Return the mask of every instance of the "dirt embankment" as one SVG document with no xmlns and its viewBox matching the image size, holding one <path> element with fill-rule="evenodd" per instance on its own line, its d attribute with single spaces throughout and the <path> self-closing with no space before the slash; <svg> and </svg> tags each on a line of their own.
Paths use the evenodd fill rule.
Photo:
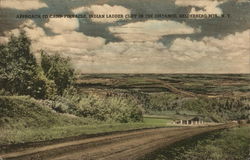
<svg viewBox="0 0 250 160">
<path fill-rule="evenodd" d="M 160 148 L 178 141 L 203 133 L 221 129 L 228 128 L 236 126 L 235 122 L 234 123 L 226 124 L 214 126 L 200 127 L 171 128 L 163 128 L 142 130 L 138 131 L 134 131 L 123 133 L 119 133 L 97 137 L 87 138 L 77 140 L 54 144 L 38 147 L 27 148 L 23 150 L 0 155 L 4 160 L 70 160 L 135 160 L 143 156 Z"/>
</svg>

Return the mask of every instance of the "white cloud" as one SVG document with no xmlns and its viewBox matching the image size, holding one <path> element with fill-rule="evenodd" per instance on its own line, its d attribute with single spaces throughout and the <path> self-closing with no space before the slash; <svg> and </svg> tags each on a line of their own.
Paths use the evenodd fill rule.
<svg viewBox="0 0 250 160">
<path fill-rule="evenodd" d="M 192 7 L 189 13 L 190 14 L 202 14 L 202 15 L 217 14 L 219 16 L 223 14 L 223 12 L 221 8 L 220 9 L 220 5 L 226 2 L 230 1 L 231 0 L 175 0 L 175 3 L 177 6 L 181 6 L 186 7 L 190 6 Z M 250 2 L 249 0 L 235 0 L 235 2 L 239 3 Z M 199 8 L 194 8 L 197 7 Z"/>
<path fill-rule="evenodd" d="M 117 73 L 121 72 L 138 73 L 213 73 L 250 73 L 249 54 L 250 48 L 249 44 L 250 42 L 249 38 L 250 30 L 239 33 L 231 34 L 221 39 L 210 37 L 204 37 L 201 41 L 192 40 L 189 38 L 179 38 L 173 41 L 173 44 L 169 47 L 164 46 L 161 42 L 121 42 L 109 43 L 100 48 L 95 49 L 88 52 L 84 52 L 79 55 L 71 55 L 75 62 L 75 66 L 82 72 L 96 72 L 111 73 L 109 72 Z"/>
<path fill-rule="evenodd" d="M 164 64 L 168 64 L 172 63 L 170 55 L 171 56 L 168 52 L 167 48 L 161 43 L 153 42 L 112 42 L 114 43 L 109 43 L 101 48 L 93 50 L 89 52 L 85 53 L 82 55 L 75 55 L 71 57 L 75 60 L 75 65 L 78 69 L 84 73 L 88 72 L 119 73 L 127 72 L 132 73 L 144 72 L 146 73 L 150 72 L 155 73 L 159 73 L 163 71 L 163 69 L 170 72 L 171 68 L 166 68 Z"/>
<path fill-rule="evenodd" d="M 38 0 L 1 0 L 0 3 L 0 8 L 8 8 L 20 10 L 32 10 L 41 8 L 48 7 L 46 3 L 41 2 Z"/>
<path fill-rule="evenodd" d="M 223 14 L 222 10 L 219 7 L 219 5 L 225 2 L 227 0 L 220 0 L 222 1 L 214 0 L 176 0 L 175 3 L 176 5 L 181 6 L 192 6 L 193 8 L 191 10 L 189 14 L 215 14 L 219 15 Z M 202 9 L 198 10 L 197 10 L 194 7 L 198 7 Z"/>
<path fill-rule="evenodd" d="M 6 37 L 8 37 L 12 34 L 17 35 L 20 33 L 20 29 L 22 29 L 25 31 L 32 41 L 32 51 L 36 53 L 38 51 L 42 49 L 47 51 L 51 53 L 55 53 L 57 52 L 61 54 L 66 54 L 70 57 L 70 54 L 77 54 L 93 49 L 98 48 L 104 45 L 106 40 L 100 37 L 93 37 L 87 36 L 82 33 L 74 31 L 71 26 L 72 30 L 68 29 L 65 28 L 58 30 L 61 31 L 66 29 L 68 31 L 54 36 L 49 36 L 44 32 L 43 28 L 39 27 L 31 20 L 27 20 L 18 28 L 4 33 Z M 6 38 L 4 37 L 0 37 L 0 41 L 5 41 L 6 43 Z M 54 30 L 57 33 L 61 33 Z M 52 29 L 54 29 L 53 26 Z"/>
<path fill-rule="evenodd" d="M 181 23 L 173 21 L 169 21 L 149 20 L 145 22 L 140 22 L 130 23 L 125 25 L 112 27 L 109 27 L 109 31 L 115 35 L 115 36 L 120 38 L 126 41 L 155 41 L 159 40 L 162 36 L 177 34 L 191 34 L 199 31 L 200 30 L 196 30 L 191 27 L 186 25 L 185 23 Z"/>
<path fill-rule="evenodd" d="M 175 0 L 175 4 L 179 6 L 193 6 L 200 7 L 204 7 L 215 4 L 217 5 L 218 3 L 222 3 L 226 1 L 224 0 L 219 0 L 221 1 L 215 0 L 191 0 L 193 1 L 189 0 Z"/>
<path fill-rule="evenodd" d="M 74 18 L 71 19 L 67 18 L 52 18 L 45 24 L 45 28 L 46 27 L 50 29 L 55 33 L 67 33 L 77 30 L 79 27 L 79 23 L 78 19 Z"/>
<path fill-rule="evenodd" d="M 42 37 L 39 39 L 39 43 L 36 43 L 37 46 L 34 48 L 42 48 L 46 50 L 51 52 L 55 52 L 67 54 L 70 56 L 70 54 L 78 54 L 83 52 L 87 50 L 98 48 L 104 45 L 105 44 L 105 40 L 103 38 L 99 37 L 90 37 L 78 32 L 72 31 L 74 32 L 66 33 L 54 36 L 48 36 Z"/>
<path fill-rule="evenodd" d="M 250 45 L 249 47 L 250 39 L 249 41 L 250 30 L 246 30 L 246 31 L 239 33 L 232 34 L 227 36 L 222 39 L 218 39 L 213 37 L 205 37 L 200 41 L 192 40 L 188 38 L 184 39 L 179 38 L 174 41 L 172 45 L 169 49 L 172 54 L 174 59 L 181 61 L 186 63 L 187 62 L 191 64 L 193 63 L 197 63 L 199 68 L 196 70 L 204 70 L 205 72 L 226 73 L 240 73 L 238 72 L 246 73 L 250 73 Z"/>
<path fill-rule="evenodd" d="M 211 51 L 213 52 L 218 51 L 217 48 L 215 48 L 212 46 L 208 48 L 207 47 L 206 43 L 203 41 L 194 41 L 190 40 L 190 38 L 183 39 L 181 38 L 177 38 L 173 43 L 169 49 L 170 50 L 172 54 L 174 59 L 176 59 L 180 61 L 187 61 L 185 62 L 191 61 L 189 62 L 195 61 L 203 57 L 207 56 L 206 53 Z"/>
<path fill-rule="evenodd" d="M 91 73 L 91 72 L 102 73 L 116 73 L 120 72 L 133 73 L 202 73 L 250 73 L 250 57 L 249 53 L 250 49 L 249 42 L 250 29 L 245 31 L 228 35 L 222 38 L 206 37 L 200 40 L 193 40 L 189 38 L 177 38 L 172 42 L 171 46 L 167 47 L 161 43 L 156 41 L 136 42 L 127 41 L 119 42 L 114 42 L 105 44 L 105 39 L 98 37 L 93 37 L 87 36 L 79 32 L 73 31 L 67 33 L 63 33 L 53 36 L 48 36 L 41 27 L 38 27 L 33 21 L 29 20 L 19 27 L 23 28 L 32 39 L 32 49 L 35 53 L 37 50 L 44 49 L 50 53 L 58 52 L 59 53 L 71 57 L 75 66 L 76 66 L 79 71 Z M 18 33 L 18 29 L 10 31 L 12 33 Z M 6 39 L 5 37 L 0 37 L 0 41 Z M 5 36 L 11 33 L 5 32 Z"/>
<path fill-rule="evenodd" d="M 89 7 L 81 7 L 73 9 L 72 11 L 74 14 L 78 14 L 86 12 L 90 14 L 96 15 L 123 15 L 123 17 L 105 18 L 107 17 L 103 18 L 91 18 L 92 21 L 98 23 L 112 23 L 122 19 L 125 19 L 124 15 L 132 13 L 130 11 L 130 10 L 122 6 L 118 6 L 116 5 L 112 6 L 105 4 L 103 5 L 92 5 Z"/>
</svg>

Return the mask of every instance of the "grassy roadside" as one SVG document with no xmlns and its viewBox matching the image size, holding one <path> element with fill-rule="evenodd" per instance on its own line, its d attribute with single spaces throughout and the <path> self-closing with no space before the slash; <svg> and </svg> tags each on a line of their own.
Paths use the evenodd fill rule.
<svg viewBox="0 0 250 160">
<path fill-rule="evenodd" d="M 0 132 L 0 143 L 1 145 L 6 144 L 12 144 L 30 142 L 42 141 L 55 139 L 81 135 L 86 134 L 94 134 L 111 132 L 118 131 L 125 131 L 137 129 L 150 128 L 161 127 L 165 127 L 167 126 L 164 120 L 145 118 L 144 122 L 136 123 L 121 123 L 99 124 L 79 125 L 57 126 L 49 128 L 39 128 L 17 129 L 1 129 Z"/>
<path fill-rule="evenodd" d="M 142 122 L 133 122 L 123 123 L 103 121 L 98 121 L 94 119 L 74 116 L 75 115 L 63 114 L 59 113 L 48 107 L 44 105 L 38 101 L 32 98 L 23 96 L 0 96 L 0 145 L 42 141 L 57 139 L 74 136 L 94 134 L 111 132 L 118 131 L 123 131 L 147 128 L 162 127 L 166 127 L 170 121 L 166 119 L 162 118 L 154 117 L 145 117 Z"/>
<path fill-rule="evenodd" d="M 245 160 L 249 158 L 250 152 L 250 125 L 246 126 L 242 126 L 221 131 L 217 131 L 193 137 L 176 143 L 170 146 L 161 149 L 152 154 L 141 159 L 144 160 L 209 160 Z"/>
</svg>

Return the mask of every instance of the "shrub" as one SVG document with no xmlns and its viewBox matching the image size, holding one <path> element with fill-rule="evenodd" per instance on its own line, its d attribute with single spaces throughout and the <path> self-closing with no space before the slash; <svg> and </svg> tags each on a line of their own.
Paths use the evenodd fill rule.
<svg viewBox="0 0 250 160">
<path fill-rule="evenodd" d="M 42 101 L 31 98 L 27 96 L 0 96 L 0 128 L 38 128 L 36 127 L 44 128 L 48 128 L 54 126 L 65 125 L 69 125 L 74 124 L 79 125 L 83 123 L 85 123 L 85 119 L 76 117 L 70 118 L 72 117 L 62 115 L 55 112 L 42 103 Z"/>
<path fill-rule="evenodd" d="M 34 85 L 35 85 L 37 89 L 33 91 L 33 97 L 41 99 L 50 99 L 54 97 L 56 95 L 57 89 L 55 84 L 54 81 L 50 80 L 45 76 L 43 71 L 42 71 L 39 66 L 38 68 L 37 75 L 34 79 Z"/>
<path fill-rule="evenodd" d="M 49 80 L 53 80 L 55 82 L 57 89 L 57 94 L 62 95 L 63 95 L 64 90 L 71 86 L 73 83 L 75 79 L 74 70 L 71 65 L 70 60 L 69 58 L 64 58 L 57 54 L 55 55 L 49 55 L 46 53 L 42 51 L 41 54 L 41 66 L 46 76 Z"/>
<path fill-rule="evenodd" d="M 142 111 L 141 109 L 135 101 L 131 99 L 127 99 L 120 96 L 110 97 L 102 97 L 95 95 L 89 95 L 89 96 L 82 98 L 79 104 L 79 113 L 78 113 L 80 116 L 89 117 L 104 121 L 113 121 L 120 122 L 124 123 L 134 121 L 141 121 L 142 119 Z"/>
</svg>

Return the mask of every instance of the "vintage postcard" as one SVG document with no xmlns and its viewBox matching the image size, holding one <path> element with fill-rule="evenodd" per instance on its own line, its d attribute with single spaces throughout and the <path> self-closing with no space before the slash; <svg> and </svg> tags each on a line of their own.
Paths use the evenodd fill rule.
<svg viewBox="0 0 250 160">
<path fill-rule="evenodd" d="M 0 160 L 250 160 L 250 0 L 0 0 Z"/>
</svg>

